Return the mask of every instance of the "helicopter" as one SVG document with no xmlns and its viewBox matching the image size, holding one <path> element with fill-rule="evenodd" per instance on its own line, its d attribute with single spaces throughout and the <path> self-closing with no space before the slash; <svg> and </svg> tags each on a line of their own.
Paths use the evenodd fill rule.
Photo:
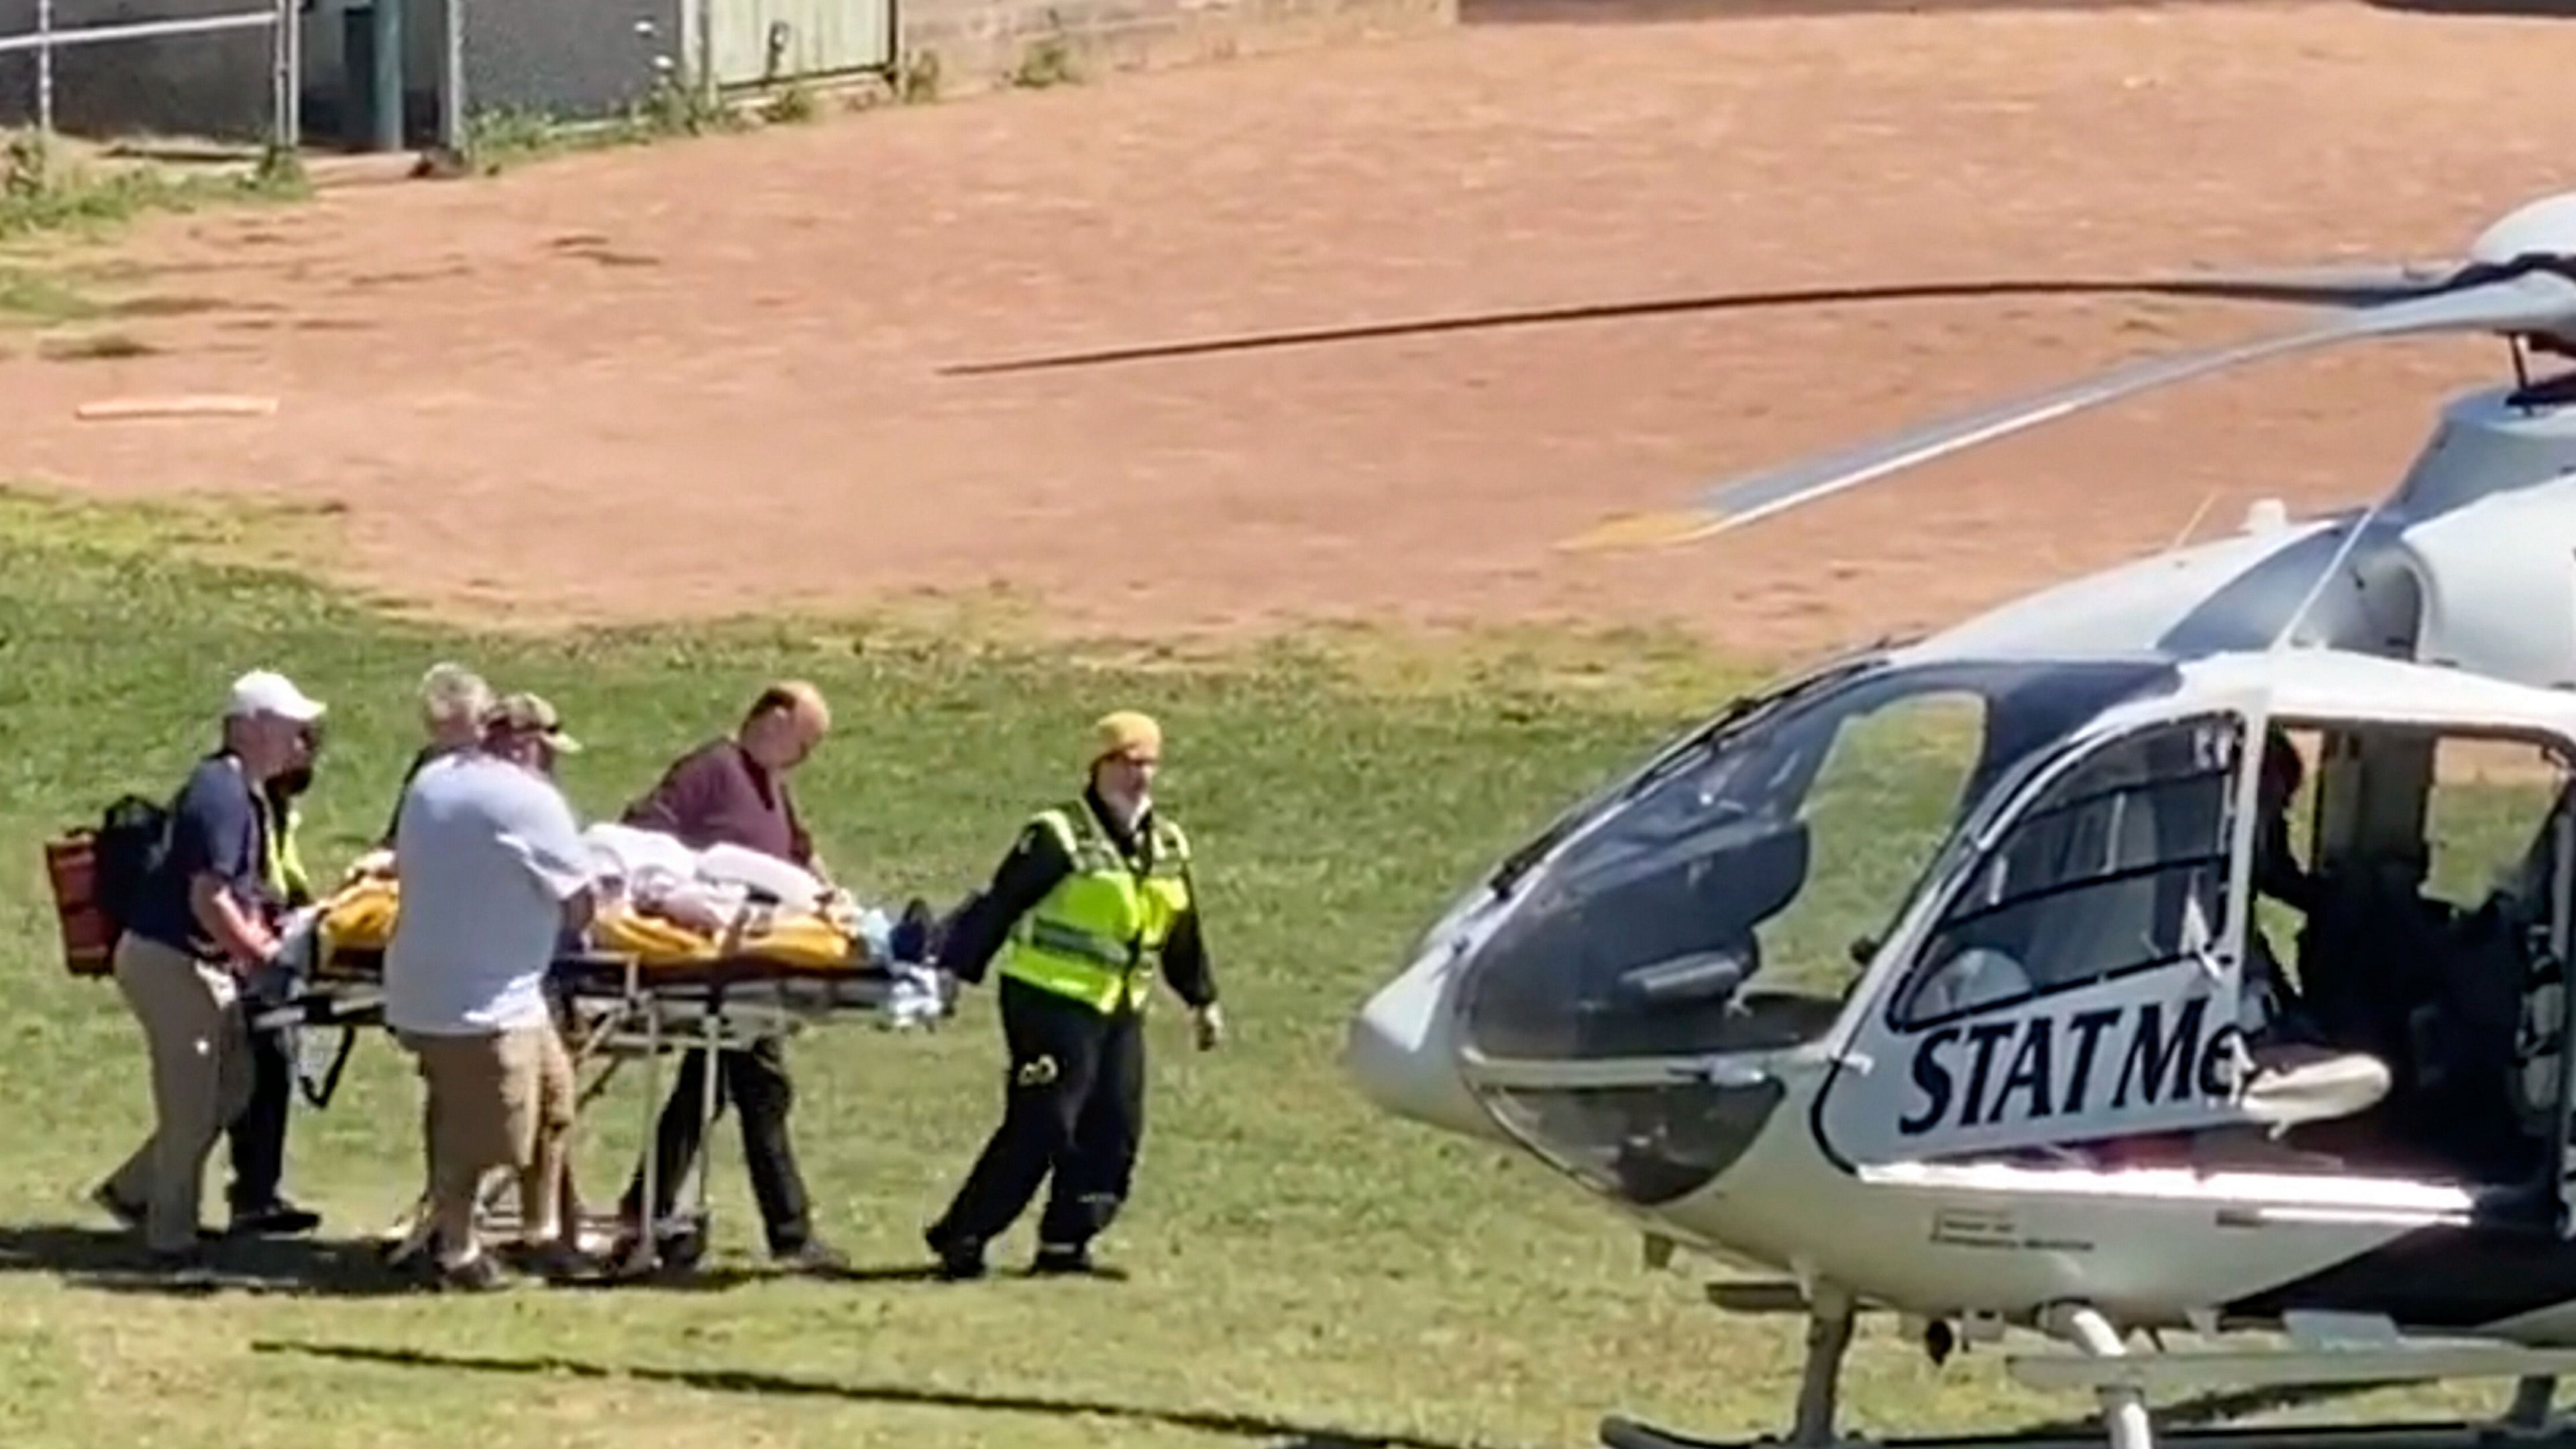
<svg viewBox="0 0 2576 1449">
<path fill-rule="evenodd" d="M 1650 1267 L 1685 1249 L 1758 1275 L 1709 1287 L 1718 1308 L 1807 1315 L 1806 1361 L 1788 1445 L 1838 1445 L 1839 1373 L 1860 1312 L 1897 1312 L 1935 1360 L 2022 1329 L 2075 1349 L 2008 1359 L 2025 1386 L 2092 1389 L 2111 1449 L 2205 1435 L 2156 1429 L 2145 1395 L 2172 1388 L 2510 1377 L 2513 1403 L 2497 1423 L 2217 1431 L 2245 1444 L 2420 1444 L 2555 1430 L 2555 1381 L 2576 1366 L 2576 993 L 2567 992 L 2576 859 L 2576 368 L 2535 380 L 2531 358 L 2576 358 L 2576 192 L 2494 221 L 2456 263 L 2062 284 L 1936 284 L 1898 291 L 2129 291 L 2336 308 L 2325 322 L 2137 365 L 1715 488 L 1686 511 L 1611 522 L 1581 547 L 1699 540 L 2139 391 L 2351 340 L 2492 332 L 2512 347 L 2515 381 L 2450 399 L 2416 462 L 2379 503 L 2302 521 L 2258 504 L 2241 531 L 2048 588 L 1926 637 L 1881 640 L 1751 691 L 1569 809 L 1462 892 L 1349 1026 L 1346 1071 L 1383 1112 L 1525 1151 L 1642 1227 Z M 2459 809 L 2512 796 L 2484 882 L 2444 879 Z M 1084 364 L 1371 335 L 1351 327 L 1264 340 L 1168 345 L 964 370 Z M 2168 1351 L 2168 1330 L 2285 1335 L 2287 1347 Z M 2312 757 L 2311 865 L 2287 860 L 2287 810 Z M 1700 1440 L 1610 1417 L 1601 1438 L 1619 1449 L 1677 1449 Z M 2262 896 L 2299 895 L 2295 952 L 2269 945 Z M 1495 319 L 1496 325 L 1618 315 L 1614 307 Z"/>
<path fill-rule="evenodd" d="M 1836 1444 L 1839 1372 L 1861 1312 L 1894 1312 L 1935 1360 L 2019 1330 L 2064 1346 L 2007 1360 L 2024 1385 L 2093 1392 L 2100 1431 L 2050 1442 L 2447 1443 L 2556 1431 L 2556 1378 L 2576 1366 L 2576 995 L 2567 989 L 2576 848 L 2576 367 L 2535 378 L 2534 358 L 2576 358 L 2576 192 L 2537 200 L 2492 224 L 2455 263 L 2099 283 L 2097 288 L 2330 307 L 2328 319 L 2230 346 L 2166 357 L 1718 487 L 1677 513 L 1614 521 L 1584 546 L 1703 539 L 2146 389 L 2345 342 L 2470 331 L 2506 339 L 2514 380 L 2455 397 L 2394 489 L 2372 504 L 2301 521 L 2258 503 L 2240 531 L 2054 586 L 1927 636 L 1877 641 L 1738 697 L 1563 813 L 1467 887 L 1350 1024 L 1343 1065 L 1382 1111 L 1526 1152 L 1640 1226 L 1650 1267 L 1686 1250 L 1757 1276 L 1711 1285 L 1719 1308 L 1804 1315 L 1807 1355 L 1788 1444 Z M 2513 1378 L 2512 1406 L 2494 1423 L 2193 1431 L 2157 1427 L 2148 1393 L 2223 1385 L 2310 1387 L 2456 1378 Z M 1618 1449 L 1709 1443 L 1616 1417 L 1601 1432 Z M 2169 1331 L 2223 1341 L 2250 1329 L 2285 1346 L 2168 1349 Z M 2294 858 L 2290 802 L 2306 790 L 2309 861 Z M 2288 952 L 2262 916 L 2295 896 Z"/>
<path fill-rule="evenodd" d="M 1719 1309 L 1806 1317 L 1806 1359 L 1787 1443 L 1801 1449 L 1856 1442 L 1838 1429 L 1839 1375 L 1861 1313 L 1895 1313 L 1933 1360 L 2021 1331 L 2062 1346 L 2006 1361 L 2024 1385 L 2094 1393 L 2099 1432 L 1877 1442 L 1928 1444 L 2453 1444 L 2558 1432 L 2556 1380 L 2576 1364 L 2576 1007 L 2566 976 L 2576 912 L 2576 366 L 2535 377 L 2534 360 L 2576 359 L 2576 191 L 2532 201 L 2489 225 L 2455 261 L 2095 281 L 1979 281 L 1606 304 L 1130 347 L 954 368 L 961 373 L 1092 365 L 1398 335 L 1866 298 L 2120 292 L 2332 308 L 2326 319 L 2228 346 L 2165 356 L 1710 489 L 1684 510 L 1608 521 L 1574 547 L 1631 547 L 1705 539 L 2145 390 L 2347 342 L 2467 332 L 2504 338 L 2514 378 L 2449 399 L 2413 463 L 2377 502 L 2303 520 L 2258 501 L 2240 529 L 2047 588 L 1926 636 L 1879 640 L 1746 692 L 1564 811 L 1464 888 L 1348 1025 L 1343 1068 L 1383 1112 L 1530 1155 L 1638 1226 L 1650 1268 L 1686 1250 L 1746 1274 L 1709 1287 Z M 2514 1399 L 2493 1423 L 2202 1430 L 2156 1425 L 2146 1395 L 2175 1388 L 2341 1386 L 2510 1377 Z M 1601 1429 L 1613 1449 L 1679 1449 L 1713 1443 L 1614 1416 Z M 2177 1331 L 2216 1341 L 2256 1331 L 2284 1346 L 2171 1349 Z"/>
</svg>

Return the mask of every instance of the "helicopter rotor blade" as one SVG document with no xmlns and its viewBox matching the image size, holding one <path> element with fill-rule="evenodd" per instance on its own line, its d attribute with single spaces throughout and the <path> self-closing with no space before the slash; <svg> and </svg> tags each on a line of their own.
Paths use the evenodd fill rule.
<svg viewBox="0 0 2576 1449">
<path fill-rule="evenodd" d="M 1888 301 L 2060 295 L 2155 295 L 2316 305 L 2363 306 L 2425 294 L 2451 284 L 2461 263 L 2415 263 L 2199 274 L 2129 279 L 1996 279 L 1779 289 L 1512 310 L 1238 335 L 945 366 L 939 372 L 951 376 L 988 375 L 1457 332 L 1491 330 L 1679 314 Z"/>
<path fill-rule="evenodd" d="M 2342 315 L 2313 326 L 2214 349 L 2148 359 L 2062 387 L 1905 432 L 1880 441 L 1744 477 L 1703 493 L 1695 506 L 1678 511 L 1617 518 L 1559 545 L 1565 549 L 1590 550 L 1688 542 L 1726 531 L 1935 459 L 2134 394 L 2243 364 L 2356 340 L 2453 331 L 2520 333 L 2567 330 L 2576 320 L 2576 282 L 2554 272 L 2532 270 L 2450 292 L 2412 298 Z"/>
</svg>

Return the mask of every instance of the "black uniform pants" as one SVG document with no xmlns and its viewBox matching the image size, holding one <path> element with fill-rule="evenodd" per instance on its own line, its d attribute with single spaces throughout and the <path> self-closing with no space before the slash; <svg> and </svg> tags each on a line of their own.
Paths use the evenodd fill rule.
<svg viewBox="0 0 2576 1449">
<path fill-rule="evenodd" d="M 1004 1116 L 931 1236 L 942 1244 L 976 1247 L 1002 1234 L 1029 1204 L 1042 1180 L 1052 1177 L 1050 1196 L 1038 1226 L 1041 1246 L 1067 1249 L 1086 1244 L 1109 1226 L 1127 1197 L 1144 1127 L 1145 1065 L 1141 1014 L 1129 1009 L 1106 1015 L 1081 1003 L 1004 977 L 999 988 L 999 1004 L 1009 1055 Z"/>
<path fill-rule="evenodd" d="M 746 1165 L 771 1252 L 779 1255 L 802 1250 L 811 1238 L 810 1207 L 786 1127 L 794 1094 L 780 1038 L 757 1039 L 750 1048 L 717 1052 L 716 1116 L 730 1104 L 738 1110 Z M 656 1131 L 656 1199 L 650 1220 L 666 1218 L 677 1199 L 678 1185 L 701 1150 L 700 1114 L 705 1088 L 706 1052 L 693 1050 L 685 1054 Z M 643 1187 L 640 1169 L 627 1188 L 621 1207 L 629 1219 L 638 1217 Z"/>
<path fill-rule="evenodd" d="M 294 1090 L 294 1063 L 285 1032 L 256 1030 L 248 1035 L 254 1087 L 247 1108 L 226 1129 L 232 1178 L 227 1197 L 234 1210 L 253 1211 L 276 1203 L 282 1181 L 285 1147 Z"/>
</svg>

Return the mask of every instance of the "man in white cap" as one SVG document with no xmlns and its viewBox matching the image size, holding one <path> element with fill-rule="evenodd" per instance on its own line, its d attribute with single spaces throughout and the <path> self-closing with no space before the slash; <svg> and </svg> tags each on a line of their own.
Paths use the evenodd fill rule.
<svg viewBox="0 0 2576 1449">
<path fill-rule="evenodd" d="M 264 886 L 265 843 L 258 790 L 304 762 L 310 728 L 325 710 L 281 674 L 261 669 L 235 679 L 225 706 L 220 747 L 198 762 L 171 808 L 167 843 L 142 885 L 113 956 L 114 976 L 149 1045 L 155 1125 L 152 1135 L 94 1194 L 94 1200 L 130 1226 L 141 1227 L 154 1260 L 173 1266 L 194 1259 L 199 1249 L 202 1178 L 208 1157 L 222 1133 L 248 1102 L 253 1082 L 240 982 L 273 958 L 277 947 Z"/>
</svg>

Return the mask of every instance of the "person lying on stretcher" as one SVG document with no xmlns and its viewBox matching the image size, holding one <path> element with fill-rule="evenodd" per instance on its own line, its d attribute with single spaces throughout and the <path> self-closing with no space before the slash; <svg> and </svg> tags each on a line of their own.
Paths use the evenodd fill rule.
<svg viewBox="0 0 2576 1449">
<path fill-rule="evenodd" d="M 847 893 L 795 865 L 766 854 L 722 843 L 697 852 L 672 835 L 611 823 L 591 826 L 584 837 L 593 854 L 594 873 L 611 897 L 644 912 L 716 936 L 728 931 L 747 909 L 769 908 L 779 914 L 809 914 L 842 924 L 855 924 L 856 911 Z"/>
<path fill-rule="evenodd" d="M 583 832 L 602 894 L 602 911 L 590 930 L 593 943 L 635 952 L 649 959 L 709 960 L 728 952 L 738 930 L 788 959 L 821 964 L 885 960 L 895 928 L 880 910 L 860 910 L 845 891 L 772 856 L 724 845 L 696 852 L 668 834 L 601 822 Z M 389 853 L 377 852 L 354 864 L 340 890 L 291 928 L 308 961 L 321 951 L 378 949 L 389 936 L 398 908 Z"/>
</svg>

